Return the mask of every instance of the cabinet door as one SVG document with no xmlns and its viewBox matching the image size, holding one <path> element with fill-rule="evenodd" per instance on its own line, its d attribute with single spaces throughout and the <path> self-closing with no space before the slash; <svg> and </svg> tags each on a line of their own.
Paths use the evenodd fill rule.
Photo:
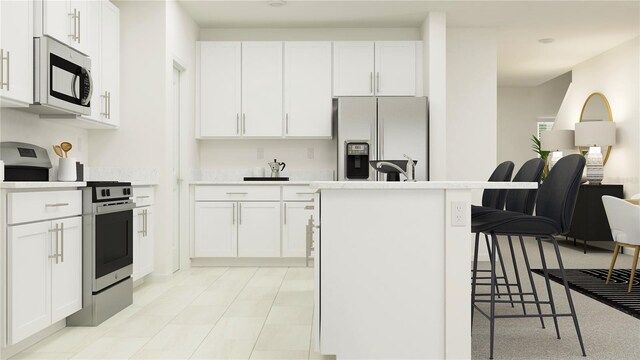
<svg viewBox="0 0 640 360">
<path fill-rule="evenodd" d="M 200 125 L 199 132 L 200 137 L 233 137 L 240 136 L 241 96 L 241 42 L 198 42 L 197 47 L 199 53 L 198 62 L 197 88 L 198 116 Z"/>
<path fill-rule="evenodd" d="M 383 96 L 416 96 L 416 46 L 414 41 L 390 41 L 388 42 L 375 42 L 375 89 L 376 95 Z"/>
<path fill-rule="evenodd" d="M 8 336 L 9 344 L 14 344 L 39 331 L 51 324 L 51 298 L 50 265 L 52 261 L 49 256 L 56 252 L 52 245 L 51 222 L 41 222 L 31 224 L 8 227 L 7 260 L 7 297 Z"/>
<path fill-rule="evenodd" d="M 56 322 L 78 311 L 82 308 L 82 218 L 78 216 L 69 219 L 52 221 L 54 229 L 57 223 L 60 230 L 52 235 L 53 239 L 54 253 L 57 242 L 60 255 L 58 264 L 54 261 L 51 262 L 51 309 L 52 323 Z"/>
<path fill-rule="evenodd" d="M 138 258 L 140 263 L 139 268 L 140 277 L 144 277 L 152 272 L 154 268 L 154 207 L 150 206 L 143 209 L 145 210 L 142 227 L 143 231 L 139 244 L 139 256 Z"/>
<path fill-rule="evenodd" d="M 17 106 L 26 106 L 33 102 L 33 1 L 0 1 L 0 49 L 2 49 L 0 83 L 0 94 L 2 107 Z"/>
<path fill-rule="evenodd" d="M 87 30 L 85 37 L 88 42 L 88 54 L 91 60 L 91 75 L 93 83 L 93 90 L 91 100 L 91 114 L 83 117 L 96 121 L 102 121 L 102 115 L 106 110 L 106 102 L 103 96 L 101 80 L 101 68 L 102 64 L 101 57 L 101 20 L 100 22 L 103 1 L 90 1 L 87 5 L 87 16 L 92 19 L 98 19 L 87 26 Z"/>
<path fill-rule="evenodd" d="M 333 96 L 369 96 L 374 94 L 374 42 L 334 42 L 333 65 Z"/>
<path fill-rule="evenodd" d="M 285 42 L 284 75 L 285 83 L 284 87 L 285 121 L 285 137 L 323 137 L 330 138 L 332 134 L 332 126 L 331 51 L 331 42 Z"/>
<path fill-rule="evenodd" d="M 280 202 L 238 202 L 238 256 L 243 257 L 280 257 Z"/>
<path fill-rule="evenodd" d="M 195 230 L 194 257 L 237 257 L 237 225 L 236 202 L 196 202 L 195 207 Z"/>
<path fill-rule="evenodd" d="M 73 23 L 74 19 L 69 15 L 68 16 L 71 20 L 71 29 L 69 34 L 73 34 L 74 30 L 73 26 L 75 26 L 75 32 L 76 36 L 75 38 L 69 37 L 70 40 L 69 45 L 84 53 L 88 53 L 90 50 L 90 40 L 87 35 L 89 32 L 89 24 L 99 22 L 101 18 L 90 18 L 88 11 L 89 3 L 96 0 L 70 0 L 68 6 L 69 14 L 73 14 L 75 9 L 76 13 L 75 25 Z M 109 2 L 108 0 L 98 0 L 103 3 Z"/>
<path fill-rule="evenodd" d="M 70 45 L 74 43 L 72 39 L 74 35 L 74 28 L 77 24 L 70 14 L 73 14 L 73 8 L 70 8 L 69 1 L 65 0 L 55 1 L 50 1 L 44 0 L 42 2 L 43 24 L 43 33 L 50 36 L 63 43 Z M 75 29 L 75 34 L 77 34 L 77 26 Z"/>
<path fill-rule="evenodd" d="M 306 227 L 309 219 L 313 214 L 313 210 L 306 210 L 305 207 L 314 204 L 311 202 L 285 202 L 283 206 L 283 230 L 282 253 L 283 257 L 306 257 Z"/>
<path fill-rule="evenodd" d="M 242 42 L 242 136 L 267 137 L 282 136 L 283 131 L 283 81 L 282 42 Z"/>
<path fill-rule="evenodd" d="M 104 110 L 102 112 L 102 121 L 115 126 L 119 125 L 120 86 L 119 79 L 120 68 L 119 23 L 119 9 L 109 1 L 101 1 L 102 6 L 101 15 L 101 38 L 100 43 L 101 47 L 100 66 L 101 77 L 100 84 L 100 103 Z"/>
</svg>

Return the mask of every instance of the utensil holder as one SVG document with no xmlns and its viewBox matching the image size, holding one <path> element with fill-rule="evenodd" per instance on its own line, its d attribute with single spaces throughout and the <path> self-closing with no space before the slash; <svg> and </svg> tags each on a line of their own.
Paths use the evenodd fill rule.
<svg viewBox="0 0 640 360">
<path fill-rule="evenodd" d="M 58 175 L 58 181 L 73 182 L 77 180 L 76 162 L 75 158 L 59 158 Z"/>
</svg>

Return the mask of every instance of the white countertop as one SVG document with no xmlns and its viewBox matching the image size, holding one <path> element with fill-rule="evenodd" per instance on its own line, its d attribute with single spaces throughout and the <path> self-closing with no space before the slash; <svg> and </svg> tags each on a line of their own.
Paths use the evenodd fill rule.
<svg viewBox="0 0 640 360">
<path fill-rule="evenodd" d="M 498 182 L 476 181 L 429 181 L 407 182 L 380 182 L 358 181 L 333 181 L 331 182 L 311 182 L 309 186 L 313 189 L 326 190 L 353 190 L 360 189 L 369 190 L 373 189 L 392 190 L 417 190 L 440 189 L 536 189 L 539 185 L 534 182 Z"/>
<path fill-rule="evenodd" d="M 308 185 L 314 182 L 312 181 L 245 181 L 239 180 L 241 181 L 188 181 L 189 185 L 278 185 L 276 186 L 285 185 Z"/>
<path fill-rule="evenodd" d="M 130 181 L 132 186 L 134 187 L 153 186 L 157 186 L 158 184 L 157 182 L 141 181 Z"/>
<path fill-rule="evenodd" d="M 86 186 L 86 182 L 47 182 L 41 181 L 43 182 L 0 182 L 0 189 L 35 189 L 58 188 L 77 188 Z"/>
</svg>

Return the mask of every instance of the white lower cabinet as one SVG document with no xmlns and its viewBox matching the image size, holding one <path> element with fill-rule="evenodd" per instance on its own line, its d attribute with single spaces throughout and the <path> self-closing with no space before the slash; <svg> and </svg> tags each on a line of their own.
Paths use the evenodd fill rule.
<svg viewBox="0 0 640 360">
<path fill-rule="evenodd" d="M 81 309 L 82 305 L 82 245 L 81 216 L 61 220 L 45 221 L 22 225 L 9 226 L 7 230 L 7 250 L 8 340 L 9 345 L 14 344 Z"/>
<path fill-rule="evenodd" d="M 237 257 L 237 227 L 236 202 L 196 202 L 195 207 L 195 234 L 194 255 L 197 257 Z"/>
<path fill-rule="evenodd" d="M 132 277 L 134 281 L 142 278 L 153 272 L 154 268 L 154 206 L 137 207 L 133 211 L 133 243 L 133 272 Z"/>
<path fill-rule="evenodd" d="M 238 202 L 238 257 L 276 257 L 280 256 L 280 202 Z"/>
<path fill-rule="evenodd" d="M 313 205 L 313 202 L 284 202 L 283 206 L 282 257 L 306 257 L 306 227 L 309 219 L 313 214 L 313 209 L 306 209 L 307 206 Z"/>
</svg>

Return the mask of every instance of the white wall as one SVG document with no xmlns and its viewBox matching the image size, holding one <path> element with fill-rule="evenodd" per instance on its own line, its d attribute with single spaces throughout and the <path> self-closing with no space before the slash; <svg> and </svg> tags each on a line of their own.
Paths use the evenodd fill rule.
<svg viewBox="0 0 640 360">
<path fill-rule="evenodd" d="M 84 164 L 88 164 L 89 156 L 89 134 L 88 130 L 78 128 L 58 123 L 54 120 L 41 120 L 38 115 L 9 108 L 2 108 L 0 111 L 0 141 L 15 141 L 29 143 L 45 148 L 48 151 L 50 159 L 54 168 L 58 166 L 57 156 L 52 149 L 52 144 L 59 144 L 64 141 L 72 142 L 73 148 L 69 155 Z"/>
<path fill-rule="evenodd" d="M 572 70 L 573 78 L 572 89 L 562 106 L 567 109 L 567 116 L 564 121 L 556 123 L 554 128 L 563 129 L 573 129 L 580 116 L 580 112 L 585 101 L 592 92 L 602 92 L 607 98 L 611 107 L 613 119 L 617 127 L 617 143 L 613 148 L 608 161 L 605 167 L 603 183 L 616 184 L 623 184 L 626 197 L 640 192 L 640 37 L 627 42 L 582 63 L 575 66 Z"/>
<path fill-rule="evenodd" d="M 509 160 L 515 163 L 516 170 L 528 160 L 536 156 L 531 147 L 531 136 L 536 134 L 537 122 L 542 118 L 555 118 L 571 80 L 571 72 L 562 75 L 535 87 L 499 87 L 497 93 L 497 159 L 498 163 Z"/>
<path fill-rule="evenodd" d="M 496 140 L 497 112 L 497 50 L 495 29 L 477 28 L 447 28 L 447 91 L 446 168 L 448 180 L 485 180 L 496 166 L 497 152 Z"/>
</svg>

